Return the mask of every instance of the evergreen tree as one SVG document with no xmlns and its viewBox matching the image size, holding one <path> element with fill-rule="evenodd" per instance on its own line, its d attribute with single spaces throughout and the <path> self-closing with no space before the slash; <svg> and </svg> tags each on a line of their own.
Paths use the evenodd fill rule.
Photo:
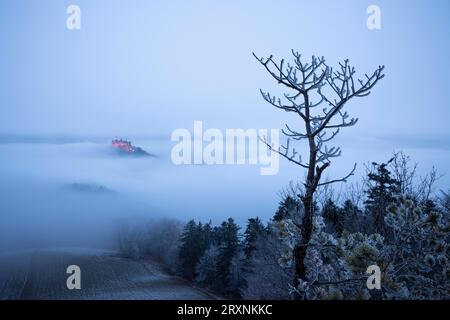
<svg viewBox="0 0 450 320">
<path fill-rule="evenodd" d="M 219 249 L 216 245 L 211 245 L 205 252 L 198 262 L 196 269 L 196 276 L 194 281 L 200 285 L 209 286 L 213 285 L 217 276 L 218 271 Z"/>
<path fill-rule="evenodd" d="M 274 221 L 280 221 L 286 219 L 292 218 L 297 213 L 299 204 L 297 200 L 288 195 L 279 203 L 279 206 L 273 218 Z"/>
<path fill-rule="evenodd" d="M 261 221 L 258 217 L 254 218 L 250 218 L 248 221 L 246 229 L 244 233 L 244 251 L 246 260 L 250 259 L 251 255 L 251 253 L 255 250 L 256 246 L 256 242 L 259 234 L 260 235 L 265 230 L 264 226 Z"/>
<path fill-rule="evenodd" d="M 215 285 L 215 289 L 221 291 L 225 293 L 232 293 L 226 288 L 229 288 L 230 271 L 231 263 L 233 258 L 236 254 L 238 250 L 239 242 L 238 234 L 239 228 L 231 217 L 227 221 L 223 222 L 219 228 L 217 228 L 217 232 L 216 234 L 219 246 L 218 272 Z"/>
<path fill-rule="evenodd" d="M 204 226 L 200 223 L 196 224 L 194 220 L 190 220 L 186 225 L 180 239 L 181 244 L 179 254 L 180 267 L 181 275 L 187 279 L 192 280 L 195 276 L 196 267 L 200 259 L 209 246 L 211 241 L 211 228 L 209 224 Z"/>
<path fill-rule="evenodd" d="M 386 163 L 379 164 L 374 162 L 372 164 L 374 169 L 368 175 L 368 182 L 370 186 L 367 191 L 367 200 L 365 201 L 366 209 L 373 220 L 374 230 L 372 231 L 382 234 L 386 236 L 388 231 L 387 231 L 384 219 L 387 205 L 391 203 L 394 200 L 395 196 L 399 191 L 399 182 L 393 178 L 387 166 L 395 159 L 393 158 Z"/>
<path fill-rule="evenodd" d="M 350 200 L 346 200 L 343 205 L 341 210 L 343 218 L 343 230 L 353 233 L 359 231 L 366 231 L 362 230 L 365 223 L 361 223 L 363 218 L 363 214 L 361 210 Z"/>
<path fill-rule="evenodd" d="M 328 199 L 325 204 L 322 210 L 322 216 L 326 225 L 327 231 L 331 233 L 335 233 L 339 236 L 342 232 L 343 226 L 343 218 L 342 213 L 339 207 L 330 199 Z"/>
<path fill-rule="evenodd" d="M 246 229 L 244 233 L 243 248 L 242 253 L 243 257 L 241 263 L 241 269 L 242 273 L 247 274 L 253 272 L 252 258 L 252 254 L 257 248 L 257 244 L 258 240 L 265 235 L 266 229 L 259 218 L 257 217 L 255 218 L 250 218 L 247 223 Z M 244 275 L 241 284 L 240 291 L 247 287 L 247 282 Z"/>
<path fill-rule="evenodd" d="M 230 293 L 233 298 L 242 298 L 242 292 L 246 287 L 246 282 L 245 278 L 246 274 L 244 270 L 244 263 L 246 262 L 245 255 L 243 250 L 242 245 L 240 245 L 232 260 L 231 260 L 228 278 L 227 279 L 228 287 L 227 285 L 226 291 Z"/>
<path fill-rule="evenodd" d="M 427 199 L 429 200 L 425 200 L 422 205 L 422 209 L 426 214 L 430 214 L 434 212 L 440 212 L 440 210 L 437 205 L 432 199 Z"/>
</svg>

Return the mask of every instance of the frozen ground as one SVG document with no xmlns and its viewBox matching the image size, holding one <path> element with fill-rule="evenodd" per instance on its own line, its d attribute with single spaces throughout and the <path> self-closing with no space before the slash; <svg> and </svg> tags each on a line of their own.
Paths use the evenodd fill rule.
<svg viewBox="0 0 450 320">
<path fill-rule="evenodd" d="M 163 268 L 156 263 L 126 259 L 107 251 L 78 250 L 44 250 L 15 253 L 0 256 L 0 299 L 195 299 L 215 299 L 212 295 L 191 286 L 179 278 L 169 275 Z M 67 277 L 66 270 L 69 265 L 78 265 L 81 269 L 81 290 L 69 290 L 66 286 Z"/>
</svg>

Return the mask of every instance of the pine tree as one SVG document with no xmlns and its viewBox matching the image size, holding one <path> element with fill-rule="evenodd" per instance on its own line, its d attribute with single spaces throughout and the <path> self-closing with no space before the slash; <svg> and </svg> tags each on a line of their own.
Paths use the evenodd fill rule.
<svg viewBox="0 0 450 320">
<path fill-rule="evenodd" d="M 373 231 L 382 234 L 386 236 L 388 232 L 384 219 L 386 208 L 394 199 L 396 194 L 399 192 L 399 182 L 393 178 L 387 166 L 395 159 L 393 158 L 386 163 L 379 164 L 374 162 L 372 164 L 374 168 L 368 175 L 368 182 L 370 186 L 367 191 L 367 200 L 365 201 L 366 209 L 373 220 L 374 227 Z"/>
<path fill-rule="evenodd" d="M 257 249 L 257 242 L 262 236 L 266 236 L 265 234 L 267 230 L 266 229 L 259 218 L 257 217 L 255 218 L 250 218 L 247 223 L 246 229 L 244 233 L 243 248 L 242 253 L 243 257 L 241 263 L 241 269 L 240 271 L 244 274 L 252 273 L 254 268 L 252 264 L 252 256 L 253 252 Z M 247 282 L 244 275 L 241 284 L 240 291 L 244 290 L 247 286 Z"/>
<path fill-rule="evenodd" d="M 194 280 L 198 284 L 206 286 L 212 286 L 215 282 L 217 275 L 218 271 L 219 249 L 216 245 L 211 245 L 205 252 L 198 262 L 196 269 L 196 276 Z"/>
<path fill-rule="evenodd" d="M 359 231 L 365 231 L 361 229 L 364 227 L 362 226 L 366 223 L 361 223 L 361 219 L 363 218 L 363 214 L 361 210 L 350 200 L 346 200 L 343 205 L 342 209 L 341 210 L 343 218 L 343 231 L 345 230 L 352 233 Z"/>
<path fill-rule="evenodd" d="M 238 234 L 239 228 L 231 217 L 225 223 L 224 221 L 218 229 L 217 227 L 217 237 L 219 244 L 219 248 L 218 271 L 217 277 L 215 285 L 216 289 L 226 293 L 232 293 L 226 288 L 229 288 L 230 271 L 231 263 L 233 258 L 236 254 L 238 250 L 239 242 Z"/>
<path fill-rule="evenodd" d="M 428 199 L 424 201 L 422 205 L 422 209 L 426 214 L 430 214 L 434 212 L 440 212 L 440 210 L 434 200 L 430 199 Z"/>
<path fill-rule="evenodd" d="M 248 221 L 246 229 L 244 233 L 244 251 L 246 260 L 250 259 L 251 255 L 251 253 L 255 250 L 256 246 L 256 242 L 259 234 L 260 235 L 265 230 L 264 226 L 261 221 L 258 217 L 254 218 L 250 218 Z"/>
<path fill-rule="evenodd" d="M 322 216 L 326 225 L 327 229 L 327 231 L 331 233 L 335 233 L 339 236 L 342 232 L 343 228 L 343 217 L 342 212 L 338 206 L 330 199 L 328 199 L 325 204 L 322 210 Z"/>
<path fill-rule="evenodd" d="M 194 220 L 190 220 L 186 226 L 180 240 L 181 244 L 179 254 L 180 267 L 181 275 L 187 279 L 191 280 L 195 277 L 195 273 L 198 262 L 209 246 L 211 241 L 211 228 L 209 224 L 204 226 L 200 223 L 196 224 Z"/>
<path fill-rule="evenodd" d="M 286 219 L 292 218 L 297 212 L 299 203 L 295 199 L 288 195 L 279 203 L 279 206 L 273 218 L 274 221 L 280 221 Z"/>
<path fill-rule="evenodd" d="M 242 298 L 242 291 L 246 288 L 246 283 L 245 278 L 246 274 L 244 270 L 245 254 L 243 250 L 242 245 L 240 245 L 232 260 L 231 260 L 228 278 L 227 279 L 228 287 L 227 285 L 226 291 L 230 293 L 233 298 Z"/>
</svg>

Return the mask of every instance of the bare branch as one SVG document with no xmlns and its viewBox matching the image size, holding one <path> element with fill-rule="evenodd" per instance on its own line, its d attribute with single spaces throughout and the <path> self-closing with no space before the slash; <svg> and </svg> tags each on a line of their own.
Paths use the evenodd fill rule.
<svg viewBox="0 0 450 320">
<path fill-rule="evenodd" d="M 344 177 L 340 179 L 337 179 L 328 181 L 321 183 L 318 184 L 318 186 L 322 186 L 334 183 L 341 182 L 345 182 L 352 176 L 353 176 L 356 170 L 357 164 L 355 163 L 353 168 L 349 174 L 348 174 Z"/>
<path fill-rule="evenodd" d="M 304 279 L 306 274 L 304 262 L 306 255 L 306 248 L 310 242 L 313 228 L 314 206 L 314 195 L 318 187 L 338 182 L 345 182 L 356 171 L 356 164 L 348 175 L 342 178 L 320 183 L 323 172 L 331 165 L 331 159 L 342 155 L 339 147 L 329 147 L 325 144 L 334 139 L 339 132 L 340 128 L 350 127 L 356 124 L 359 119 L 351 118 L 343 110 L 346 103 L 355 97 L 363 97 L 368 95 L 377 82 L 383 78 L 384 66 L 379 66 L 370 76 L 366 74 L 364 80 L 355 78 L 355 70 L 346 59 L 334 70 L 325 63 L 325 59 L 313 56 L 308 63 L 304 63 L 301 56 L 298 52 L 292 51 L 294 58 L 294 65 L 286 64 L 283 59 L 277 64 L 271 55 L 268 59 L 258 58 L 253 52 L 253 55 L 274 79 L 295 92 L 283 96 L 289 103 L 284 103 L 267 93 L 261 92 L 265 100 L 278 109 L 299 114 L 303 121 L 304 128 L 303 132 L 292 129 L 287 125 L 282 131 L 288 138 L 286 146 L 282 146 L 275 150 L 273 146 L 263 140 L 269 149 L 307 170 L 304 191 L 300 197 L 303 204 L 304 213 L 301 219 L 301 237 L 306 246 L 296 246 L 294 253 L 296 279 L 293 284 L 294 289 L 299 285 L 299 279 Z M 307 140 L 308 144 L 309 158 L 308 163 L 303 163 L 301 157 L 295 149 L 290 147 L 290 138 L 294 140 Z M 319 114 L 315 108 L 323 104 L 327 105 Z M 318 95 L 321 99 L 317 102 L 312 104 L 311 99 Z"/>
<path fill-rule="evenodd" d="M 263 138 L 259 137 L 260 140 L 267 146 L 269 150 L 274 152 L 280 155 L 289 161 L 294 163 L 306 169 L 309 168 L 309 164 L 306 164 L 302 162 L 301 155 L 298 155 L 298 152 L 293 147 L 292 151 L 290 148 L 290 141 L 288 138 L 286 146 L 281 146 L 278 150 L 274 148 L 273 144 L 269 144 L 264 136 Z M 285 149 L 283 150 L 285 151 L 281 151 L 281 148 Z M 290 150 L 292 155 L 289 155 Z M 295 159 L 297 158 L 298 160 Z"/>
<path fill-rule="evenodd" d="M 264 59 L 257 57 L 254 52 L 253 55 L 265 68 L 274 79 L 286 86 L 292 89 L 299 91 L 300 93 L 304 93 L 303 89 L 295 83 L 295 79 L 291 77 L 292 69 L 288 71 L 286 75 L 283 70 L 284 60 L 280 60 L 280 65 L 278 65 L 273 61 L 273 57 L 272 55 L 264 61 Z M 271 66 L 275 68 L 277 72 L 272 71 Z"/>
</svg>

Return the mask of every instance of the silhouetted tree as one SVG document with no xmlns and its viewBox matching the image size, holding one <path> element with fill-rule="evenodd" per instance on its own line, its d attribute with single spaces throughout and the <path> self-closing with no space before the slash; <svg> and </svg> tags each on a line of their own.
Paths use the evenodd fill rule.
<svg viewBox="0 0 450 320">
<path fill-rule="evenodd" d="M 279 204 L 279 206 L 273 218 L 274 221 L 281 221 L 281 220 L 290 218 L 297 213 L 299 209 L 299 205 L 298 201 L 289 195 L 287 195 Z"/>
<path fill-rule="evenodd" d="M 186 225 L 180 240 L 181 244 L 179 254 L 180 267 L 181 275 L 187 279 L 192 280 L 195 276 L 196 269 L 198 262 L 210 245 L 212 240 L 211 233 L 211 228 L 208 223 L 204 226 L 200 223 L 196 224 L 194 220 L 190 220 Z"/>
<path fill-rule="evenodd" d="M 338 235 L 340 235 L 342 231 L 344 222 L 342 213 L 339 207 L 330 199 L 328 199 L 324 206 L 322 210 L 322 215 L 327 228 L 326 229 L 327 232 L 331 233 L 335 233 Z"/>
<path fill-rule="evenodd" d="M 363 231 L 365 223 L 366 222 L 361 220 L 364 219 L 362 210 L 357 207 L 351 200 L 346 200 L 343 205 L 341 210 L 343 217 L 343 230 L 347 230 L 349 232 L 353 233 L 359 231 Z"/>
<path fill-rule="evenodd" d="M 258 217 L 256 218 L 250 218 L 248 221 L 246 229 L 244 233 L 244 250 L 245 256 L 247 260 L 250 258 L 252 252 L 255 250 L 258 237 L 263 231 L 264 233 L 265 228 L 260 219 Z"/>
<path fill-rule="evenodd" d="M 230 218 L 224 222 L 218 227 L 216 235 L 217 235 L 219 251 L 218 262 L 218 273 L 216 276 L 216 283 L 215 287 L 219 290 L 228 293 L 230 274 L 230 269 L 232 260 L 238 251 L 239 241 L 238 234 L 239 228 L 232 218 Z"/>
<path fill-rule="evenodd" d="M 399 182 L 393 178 L 387 166 L 395 159 L 391 158 L 388 162 L 379 164 L 374 162 L 372 164 L 372 168 L 368 174 L 368 183 L 369 187 L 367 191 L 367 199 L 365 202 L 367 212 L 373 218 L 373 231 L 381 234 L 386 235 L 387 231 L 384 219 L 387 205 L 391 203 L 394 200 L 395 196 L 399 191 Z"/>
</svg>

